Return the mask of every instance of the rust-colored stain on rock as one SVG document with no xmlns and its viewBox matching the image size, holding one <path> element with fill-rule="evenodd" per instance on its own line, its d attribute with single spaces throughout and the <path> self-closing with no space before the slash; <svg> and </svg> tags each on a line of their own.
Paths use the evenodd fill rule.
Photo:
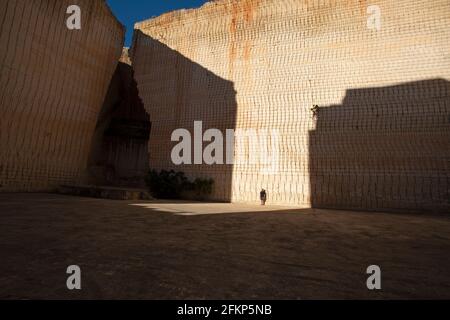
<svg viewBox="0 0 450 320">
<path fill-rule="evenodd" d="M 246 62 L 247 61 L 249 60 L 251 56 L 252 42 L 250 40 L 246 40 L 245 43 L 243 53 L 243 58 Z"/>
<path fill-rule="evenodd" d="M 367 9 L 369 5 L 367 0 L 359 0 L 360 7 L 360 11 L 362 16 L 366 15 L 367 11 Z"/>
<path fill-rule="evenodd" d="M 234 65 L 238 55 L 239 48 L 242 48 L 242 58 L 246 61 L 250 60 L 251 52 L 251 40 L 246 40 L 243 44 L 239 43 L 238 36 L 238 27 L 239 23 L 242 23 L 244 28 L 248 28 L 250 24 L 254 22 L 255 11 L 259 4 L 261 0 L 246 0 L 238 2 L 232 2 L 229 9 L 231 14 L 230 31 L 230 37 L 231 37 L 229 53 L 229 75 L 231 79 L 234 71 Z"/>
</svg>

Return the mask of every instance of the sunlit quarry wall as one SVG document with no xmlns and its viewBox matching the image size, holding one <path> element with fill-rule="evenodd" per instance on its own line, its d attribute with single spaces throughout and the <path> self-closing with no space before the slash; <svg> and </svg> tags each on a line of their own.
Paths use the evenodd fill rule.
<svg viewBox="0 0 450 320">
<path fill-rule="evenodd" d="M 262 187 L 268 191 L 268 203 L 291 204 L 332 208 L 449 210 L 450 108 L 450 6 L 449 0 L 343 1 L 269 0 L 223 1 L 209 2 L 200 9 L 173 12 L 137 24 L 133 48 L 133 62 L 140 95 L 153 123 L 149 146 L 150 166 L 155 169 L 172 169 L 185 172 L 191 177 L 213 177 L 216 182 L 214 200 L 256 202 Z M 268 172 L 266 166 L 242 163 L 231 165 L 174 165 L 171 160 L 171 149 L 178 143 L 170 141 L 174 129 L 185 128 L 192 132 L 195 119 L 203 121 L 203 129 L 216 128 L 225 133 L 226 129 L 275 130 L 279 162 Z M 381 11 L 381 30 L 369 28 L 367 22 L 370 15 L 367 11 L 368 5 L 377 5 Z M 252 146 L 234 150 L 237 157 L 250 157 L 258 147 Z"/>
<path fill-rule="evenodd" d="M 124 33 L 124 28 L 115 18 L 103 0 L 13 0 L 0 2 L 0 191 L 49 191 L 61 184 L 81 183 L 85 180 L 87 163 L 93 134 L 106 92 L 122 50 Z M 66 26 L 67 15 L 66 10 L 71 5 L 77 5 L 82 9 L 81 30 L 69 30 Z"/>
</svg>

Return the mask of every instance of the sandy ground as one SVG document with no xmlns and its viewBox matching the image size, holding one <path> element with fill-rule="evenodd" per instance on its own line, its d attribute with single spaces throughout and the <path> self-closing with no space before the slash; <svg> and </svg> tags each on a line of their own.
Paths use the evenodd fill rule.
<svg viewBox="0 0 450 320">
<path fill-rule="evenodd" d="M 152 202 L 133 202 L 82 198 L 44 194 L 0 194 L 0 299 L 89 299 L 93 298 L 110 299 L 305 299 L 332 298 L 345 299 L 416 298 L 450 298 L 450 216 L 375 213 L 251 206 L 244 205 Z M 73 264 L 80 265 L 82 272 L 82 291 L 69 291 L 66 287 L 66 267 Z M 380 265 L 382 272 L 382 291 L 369 291 L 366 286 L 366 268 L 373 264 Z"/>
</svg>

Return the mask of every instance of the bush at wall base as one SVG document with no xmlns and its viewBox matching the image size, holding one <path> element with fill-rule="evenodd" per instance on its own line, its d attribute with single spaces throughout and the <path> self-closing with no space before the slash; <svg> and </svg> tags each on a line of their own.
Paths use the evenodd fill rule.
<svg viewBox="0 0 450 320">
<path fill-rule="evenodd" d="M 163 170 L 159 172 L 152 170 L 146 176 L 145 181 L 150 191 L 154 197 L 162 199 L 178 199 L 201 200 L 205 200 L 212 194 L 214 183 L 214 179 L 209 179 L 197 178 L 192 182 L 187 178 L 183 172 L 179 172 Z"/>
</svg>

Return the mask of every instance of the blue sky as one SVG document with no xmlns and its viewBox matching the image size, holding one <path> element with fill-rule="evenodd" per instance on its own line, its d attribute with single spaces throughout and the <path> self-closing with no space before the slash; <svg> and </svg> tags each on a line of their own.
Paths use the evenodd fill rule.
<svg viewBox="0 0 450 320">
<path fill-rule="evenodd" d="M 208 0 L 106 0 L 118 19 L 126 26 L 127 30 L 125 45 L 129 47 L 132 40 L 133 30 L 135 22 L 138 22 L 160 14 L 174 10 L 185 8 L 192 8 L 199 7 Z"/>
</svg>

